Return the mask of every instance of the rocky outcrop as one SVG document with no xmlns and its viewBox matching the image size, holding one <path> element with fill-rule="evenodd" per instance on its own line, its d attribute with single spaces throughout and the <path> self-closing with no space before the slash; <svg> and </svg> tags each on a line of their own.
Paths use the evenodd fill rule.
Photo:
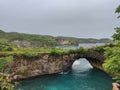
<svg viewBox="0 0 120 90">
<path fill-rule="evenodd" d="M 40 44 L 35 43 L 37 44 L 34 43 L 29 42 L 31 41 L 23 40 L 19 40 L 15 39 L 17 40 L 11 40 L 10 42 L 13 44 L 17 45 L 19 47 L 41 47 L 43 45 Z"/>
<path fill-rule="evenodd" d="M 29 59 L 20 57 L 15 57 L 15 58 L 9 65 L 10 69 L 11 67 L 12 72 L 14 72 L 17 76 L 19 79 L 23 79 L 37 76 L 42 75 L 49 74 L 53 74 L 65 71 L 66 70 L 71 67 L 72 63 L 79 57 L 78 54 L 74 54 L 59 56 L 51 56 L 48 54 L 43 54 L 38 58 Z"/>
<path fill-rule="evenodd" d="M 77 41 L 76 43 L 72 43 L 71 41 L 67 40 L 56 40 L 55 44 L 51 45 L 50 44 L 38 43 L 40 44 L 36 43 L 33 43 L 29 41 L 25 40 L 22 40 L 17 39 L 9 41 L 13 44 L 17 45 L 19 47 L 41 47 L 54 46 L 60 46 L 69 45 L 73 45 L 78 46 L 78 45 Z"/>
<path fill-rule="evenodd" d="M 57 46 L 62 46 L 66 45 L 73 46 L 71 45 L 78 46 L 79 45 L 78 41 L 67 40 L 63 39 L 57 39 L 57 43 L 56 41 L 57 45 L 56 43 Z"/>
<path fill-rule="evenodd" d="M 71 42 L 67 40 L 58 40 L 57 43 L 57 45 L 71 45 Z"/>
<path fill-rule="evenodd" d="M 84 56 L 79 54 L 75 54 L 74 52 L 74 54 L 64 55 L 55 55 L 57 56 L 52 55 L 52 56 L 47 53 L 42 54 L 38 57 L 34 58 L 28 58 L 15 56 L 13 61 L 9 64 L 9 69 L 10 67 L 11 71 L 15 73 L 16 79 L 24 79 L 38 76 L 48 74 L 53 74 L 62 72 L 67 70 L 71 67 L 73 63 L 76 59 L 83 58 L 83 57 L 87 59 L 91 64 L 92 66 L 101 70 L 103 70 L 102 65 L 104 59 L 105 59 L 103 55 L 102 55 L 97 52 L 89 51 L 91 52 L 89 52 L 85 55 Z"/>
<path fill-rule="evenodd" d="M 14 40 L 10 42 L 18 46 L 19 47 L 31 47 L 31 42 L 24 40 Z"/>
<path fill-rule="evenodd" d="M 104 56 L 103 52 L 99 52 L 94 50 L 89 50 L 89 52 L 83 57 L 86 58 L 93 67 L 101 70 L 104 71 L 102 64 L 103 64 L 106 58 Z"/>
</svg>

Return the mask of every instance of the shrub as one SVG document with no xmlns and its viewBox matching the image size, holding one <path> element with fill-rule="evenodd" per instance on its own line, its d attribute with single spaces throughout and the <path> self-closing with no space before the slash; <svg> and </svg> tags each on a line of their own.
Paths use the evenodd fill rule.
<svg viewBox="0 0 120 90">
<path fill-rule="evenodd" d="M 72 53 L 84 54 L 87 53 L 88 49 L 82 48 L 84 47 L 80 47 L 76 49 L 70 49 L 68 52 L 69 54 Z"/>
<path fill-rule="evenodd" d="M 104 52 L 105 50 L 105 46 L 97 46 L 92 49 L 98 52 Z"/>
<path fill-rule="evenodd" d="M 114 47 L 112 48 L 108 47 L 107 49 L 106 47 L 105 55 L 107 59 L 106 59 L 104 64 L 103 65 L 104 69 L 108 72 L 110 73 L 114 73 L 115 75 L 116 76 L 112 78 L 116 79 L 119 83 L 120 81 L 120 47 Z"/>
<path fill-rule="evenodd" d="M 9 77 L 9 76 L 0 75 L 0 90 L 15 90 L 15 87 L 13 83 L 12 85 L 12 82 L 10 78 Z M 5 72 L 4 71 L 5 67 L 6 69 L 7 64 L 13 60 L 13 57 L 11 56 L 6 57 L 0 58 L 0 72 L 3 73 L 7 73 Z"/>
<path fill-rule="evenodd" d="M 59 55 L 63 55 L 68 54 L 68 50 L 64 49 L 56 48 L 52 48 L 50 52 L 50 55 L 56 56 Z"/>
</svg>

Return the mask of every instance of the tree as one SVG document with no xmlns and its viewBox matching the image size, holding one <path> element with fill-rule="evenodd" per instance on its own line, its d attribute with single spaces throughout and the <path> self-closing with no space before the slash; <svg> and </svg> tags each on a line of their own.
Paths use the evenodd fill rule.
<svg viewBox="0 0 120 90">
<path fill-rule="evenodd" d="M 116 46 L 118 47 L 114 47 L 112 48 L 110 47 L 106 48 L 105 55 L 107 58 L 105 61 L 105 63 L 103 65 L 104 69 L 108 72 L 112 74 L 115 74 L 114 79 L 116 79 L 119 83 L 120 81 L 120 46 Z"/>
<path fill-rule="evenodd" d="M 120 42 L 120 27 L 116 27 L 118 28 L 115 28 L 116 33 L 114 33 L 112 37 L 113 37 L 114 41 L 118 42 L 116 43 Z M 120 4 L 116 9 L 115 13 L 118 13 L 119 15 L 120 11 Z M 120 16 L 117 17 L 120 18 Z"/>
<path fill-rule="evenodd" d="M 120 4 L 116 9 L 115 13 L 120 13 Z M 120 18 L 120 16 L 117 17 Z"/>
<path fill-rule="evenodd" d="M 112 37 L 113 37 L 113 38 L 116 43 L 120 42 L 120 28 L 118 27 L 114 29 L 117 31 L 114 33 Z"/>
<path fill-rule="evenodd" d="M 119 44 L 120 40 L 120 27 L 115 28 L 116 32 L 114 33 L 112 37 L 113 37 L 113 38 L 116 43 L 114 46 L 115 47 L 110 47 L 106 48 L 105 55 L 107 59 L 106 59 L 104 64 L 103 65 L 103 66 L 106 71 L 115 75 L 114 78 L 115 79 L 119 82 L 120 82 L 120 42 Z M 116 13 L 120 13 L 120 4 L 116 9 L 115 13 L 116 11 Z M 120 16 L 117 17 L 120 18 Z"/>
</svg>

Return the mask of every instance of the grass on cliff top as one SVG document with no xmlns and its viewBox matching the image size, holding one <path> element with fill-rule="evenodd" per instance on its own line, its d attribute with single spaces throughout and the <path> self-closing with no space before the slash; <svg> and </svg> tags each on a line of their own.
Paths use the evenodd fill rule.
<svg viewBox="0 0 120 90">
<path fill-rule="evenodd" d="M 11 55 L 16 56 L 21 56 L 32 57 L 36 57 L 41 55 L 39 54 L 46 53 L 50 53 L 54 51 L 58 52 L 62 52 L 60 53 L 65 52 L 68 50 L 66 50 L 52 47 L 45 47 L 47 48 L 43 47 L 39 48 L 33 47 L 35 48 L 31 47 L 33 48 L 27 47 L 29 48 L 17 47 L 17 46 L 7 42 L 8 41 L 0 41 L 0 57 L 5 56 L 3 57 Z"/>
<path fill-rule="evenodd" d="M 59 48 L 51 47 L 45 47 L 37 48 L 33 47 L 35 48 L 31 47 L 33 48 L 27 47 L 29 48 L 18 47 L 15 45 L 5 42 L 2 42 L 1 40 L 0 45 L 0 57 L 3 57 L 11 55 L 14 56 L 19 56 L 31 58 L 40 56 L 42 54 L 47 53 L 52 56 L 61 55 L 67 54 L 71 54 L 76 53 L 83 54 L 87 52 L 87 49 L 86 49 L 82 47 L 76 49 L 72 49 L 68 50 Z"/>
<path fill-rule="evenodd" d="M 68 50 L 59 48 L 51 47 L 40 47 L 42 48 L 34 47 L 27 47 L 29 48 L 17 47 L 16 45 L 9 43 L 6 41 L 2 40 L 1 42 L 0 40 L 0 57 L 5 56 L 3 57 L 11 55 L 16 56 L 22 56 L 31 58 L 32 57 L 37 57 L 41 55 L 41 54 L 48 53 L 50 55 L 56 56 L 59 55 L 72 54 L 77 53 L 83 55 L 88 52 L 89 49 L 88 49 L 81 47 L 74 49 L 72 49 Z M 110 44 L 108 45 L 102 46 L 98 46 L 90 49 L 92 49 L 92 50 L 100 52 L 104 52 L 106 47 L 112 47 L 115 45 Z"/>
</svg>

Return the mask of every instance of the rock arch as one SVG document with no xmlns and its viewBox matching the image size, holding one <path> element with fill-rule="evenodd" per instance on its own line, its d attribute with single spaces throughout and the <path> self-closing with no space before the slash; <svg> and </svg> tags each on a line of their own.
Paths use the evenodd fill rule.
<svg viewBox="0 0 120 90">
<path fill-rule="evenodd" d="M 9 69 L 10 67 L 13 72 L 14 72 L 17 77 L 17 79 L 24 79 L 38 76 L 48 74 L 53 74 L 62 72 L 69 69 L 72 65 L 75 60 L 81 58 L 86 58 L 90 63 L 93 67 L 98 69 L 103 70 L 102 64 L 104 63 L 105 58 L 103 54 L 103 53 L 93 50 L 89 50 L 86 54 L 83 55 L 76 53 L 62 55 L 58 55 L 52 56 L 47 53 L 43 53 L 40 57 L 28 59 L 27 58 L 19 57 L 16 56 L 13 61 L 9 64 Z"/>
</svg>

